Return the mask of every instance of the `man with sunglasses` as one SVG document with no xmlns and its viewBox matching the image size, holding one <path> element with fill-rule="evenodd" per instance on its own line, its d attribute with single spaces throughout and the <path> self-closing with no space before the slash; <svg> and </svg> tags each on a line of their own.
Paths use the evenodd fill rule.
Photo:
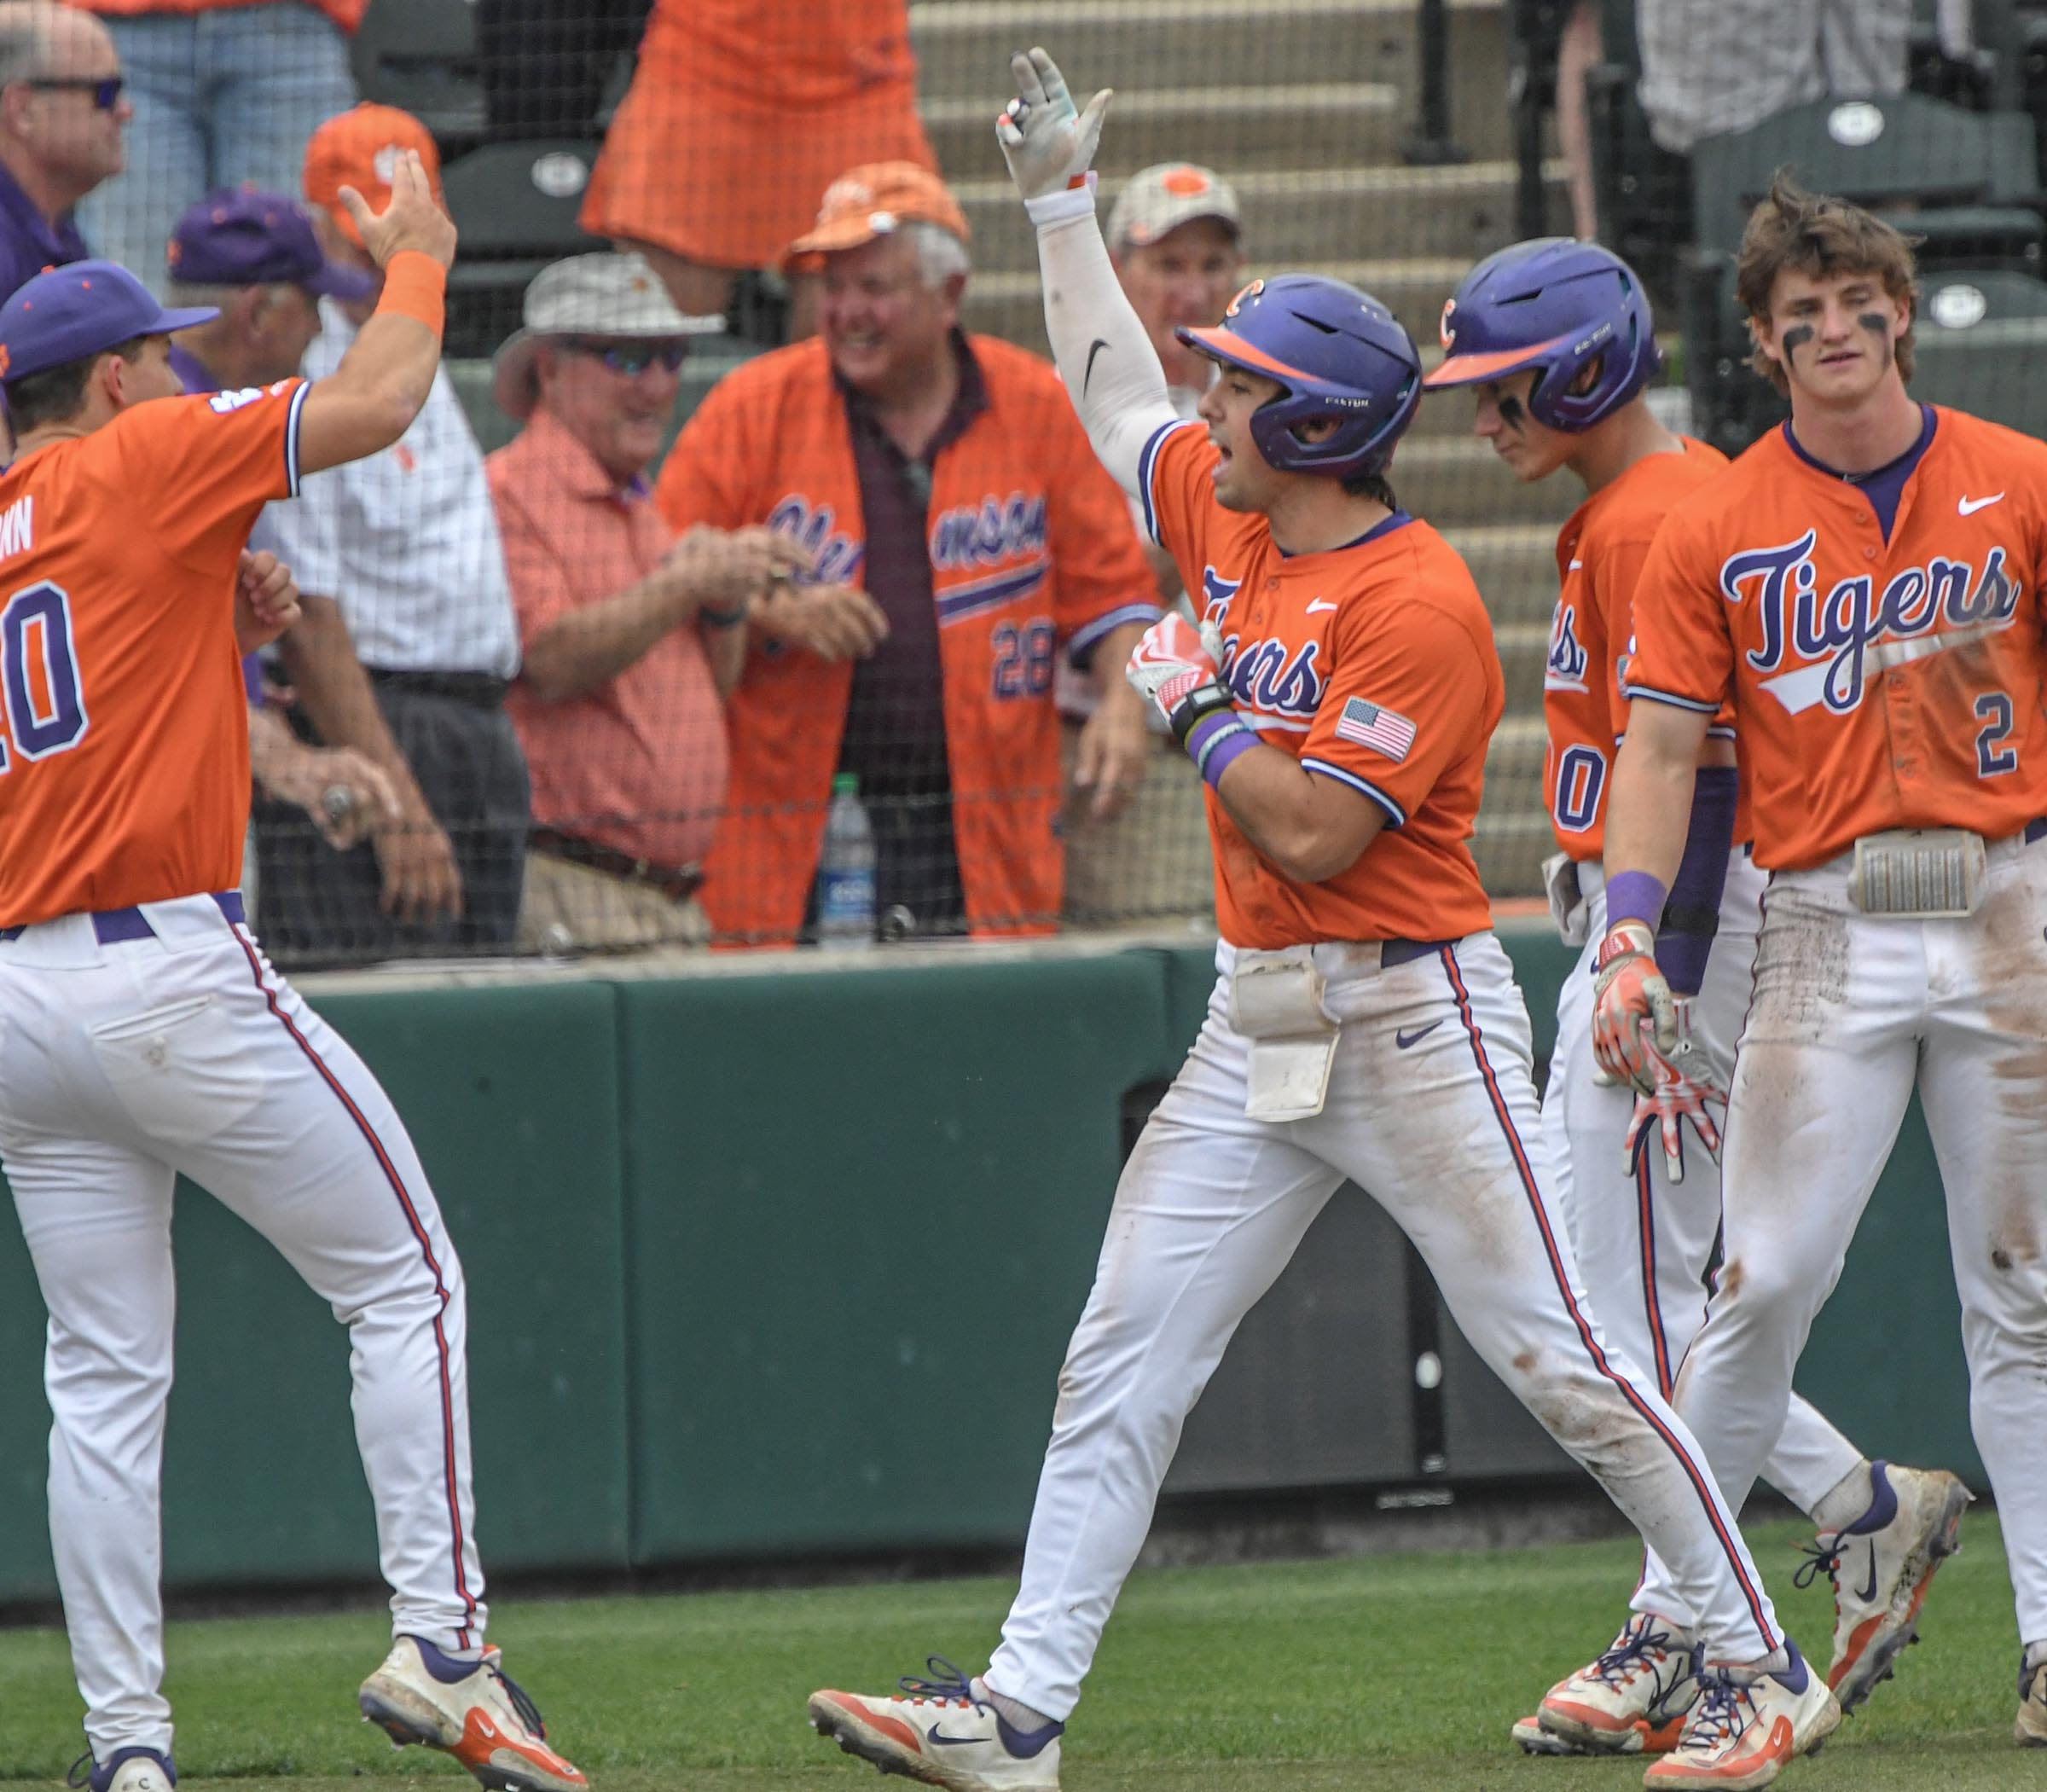
<svg viewBox="0 0 2047 1792">
<path fill-rule="evenodd" d="M 571 257 L 541 271 L 525 293 L 523 327 L 498 351 L 493 390 L 499 408 L 527 426 L 487 462 L 522 636 L 523 666 L 507 701 L 532 773 L 534 821 L 520 943 L 544 950 L 703 943 L 711 930 L 694 892 L 727 795 L 728 754 L 723 702 L 742 670 L 748 606 L 777 579 L 808 567 L 812 556 L 792 539 L 762 527 L 692 529 L 678 536 L 651 502 L 647 477 L 672 423 L 689 336 L 716 327 L 713 320 L 685 317 L 652 267 L 637 253 Z"/>
<path fill-rule="evenodd" d="M 125 96 L 119 55 L 106 27 L 90 14 L 58 5 L 8 0 L 0 5 L 0 300 L 10 295 L 43 269 L 84 258 L 91 252 L 72 214 L 80 200 L 125 166 L 124 129 L 134 111 Z"/>
<path fill-rule="evenodd" d="M 346 633 L 368 675 L 376 701 L 356 706 L 339 739 L 333 719 L 310 713 L 300 718 L 328 745 L 353 745 L 374 757 L 398 792 L 403 821 L 343 852 L 333 849 L 296 809 L 267 803 L 258 807 L 260 913 L 273 952 L 307 961 L 511 948 L 515 940 L 530 816 L 527 768 L 503 700 L 519 660 L 517 623 L 482 454 L 444 368 L 415 421 L 392 448 L 307 481 L 300 502 L 267 511 L 258 535 L 299 575 L 304 616 L 299 626 Z M 397 109 L 364 104 L 320 127 L 308 146 L 304 187 L 331 259 L 379 277 L 339 195 L 349 188 L 380 204 L 405 154 L 417 154 L 438 197 L 438 155 L 423 125 Z M 320 329 L 304 368 L 316 380 L 339 365 L 369 313 L 373 298 L 322 299 Z"/>
</svg>

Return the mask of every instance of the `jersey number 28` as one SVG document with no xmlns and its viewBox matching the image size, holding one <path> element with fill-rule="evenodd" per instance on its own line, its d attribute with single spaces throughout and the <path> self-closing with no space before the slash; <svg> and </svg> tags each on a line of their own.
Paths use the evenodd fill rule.
<svg viewBox="0 0 2047 1792">
<path fill-rule="evenodd" d="M 67 593 L 52 583 L 42 582 L 12 594 L 0 612 L 0 692 L 3 693 L 9 740 L 0 740 L 0 774 L 10 769 L 14 752 L 31 762 L 74 748 L 88 730 L 89 722 L 77 665 Z"/>
</svg>

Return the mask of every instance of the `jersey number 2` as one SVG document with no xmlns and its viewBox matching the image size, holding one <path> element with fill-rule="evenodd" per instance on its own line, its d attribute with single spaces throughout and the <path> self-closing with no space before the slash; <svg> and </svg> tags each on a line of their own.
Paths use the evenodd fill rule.
<svg viewBox="0 0 2047 1792">
<path fill-rule="evenodd" d="M 2014 708 L 2010 698 L 2001 691 L 1979 695 L 1973 708 L 1976 718 L 1986 723 L 1975 738 L 1979 778 L 1988 778 L 2015 770 L 2018 762 L 2016 749 L 2001 745 L 2014 727 Z"/>
<path fill-rule="evenodd" d="M 0 740 L 0 774 L 10 769 L 14 751 L 30 762 L 74 748 L 88 730 L 89 722 L 77 665 L 67 594 L 55 583 L 42 582 L 14 593 L 0 612 L 0 680 L 11 745 Z"/>
</svg>

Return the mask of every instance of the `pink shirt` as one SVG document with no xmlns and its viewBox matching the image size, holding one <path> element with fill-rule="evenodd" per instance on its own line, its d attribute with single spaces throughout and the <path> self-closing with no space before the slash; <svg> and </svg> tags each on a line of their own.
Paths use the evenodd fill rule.
<svg viewBox="0 0 2047 1792">
<path fill-rule="evenodd" d="M 535 822 L 672 870 L 698 865 L 709 848 L 728 787 L 728 748 L 724 713 L 696 624 L 670 629 L 643 657 L 607 683 L 581 697 L 554 703 L 542 701 L 522 676 L 513 683 L 507 704 L 530 763 Z M 523 647 L 563 615 L 616 595 L 647 577 L 668 552 L 676 536 L 651 502 L 635 490 L 621 490 L 589 449 L 542 409 L 514 442 L 487 459 Z"/>
</svg>

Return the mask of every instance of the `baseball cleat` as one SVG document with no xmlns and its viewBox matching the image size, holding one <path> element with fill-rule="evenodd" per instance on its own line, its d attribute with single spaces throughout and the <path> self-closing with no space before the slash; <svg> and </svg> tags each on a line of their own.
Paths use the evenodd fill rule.
<svg viewBox="0 0 2047 1792">
<path fill-rule="evenodd" d="M 2041 1648 L 2022 1656 L 2019 1681 L 2020 1703 L 2015 1725 L 2015 1740 L 2022 1747 L 2047 1747 L 2047 1648 Z"/>
<path fill-rule="evenodd" d="M 1786 1641 L 1789 1667 L 1776 1673 L 1726 1667 L 1701 1669 L 1699 1696 L 1687 1717 L 1678 1749 L 1653 1764 L 1644 1775 L 1644 1786 L 1656 1789 L 1694 1785 L 1715 1789 L 1715 1792 L 1745 1792 L 1770 1784 L 1790 1760 L 1816 1751 L 1841 1720 L 1841 1708 L 1831 1690 L 1808 1667 L 1794 1644 Z"/>
<path fill-rule="evenodd" d="M 1894 1672 L 1896 1656 L 1917 1638 L 1916 1622 L 1940 1563 L 1958 1551 L 1961 1515 L 1974 1496 L 1951 1472 L 1893 1466 L 1879 1460 L 1870 1466 L 1875 1494 L 1870 1512 L 1845 1531 L 1819 1534 L 1794 1579 L 1805 1586 L 1820 1571 L 1828 1574 L 1835 1589 L 1834 1652 L 1827 1679 L 1844 1712 L 1853 1710 Z"/>
<path fill-rule="evenodd" d="M 1664 1754 L 1678 1746 L 1686 1716 L 1699 1692 L 1695 1647 L 1689 1634 L 1654 1614 L 1632 1615 L 1610 1647 L 1591 1664 L 1557 1684 L 1544 1698 L 1535 1720 L 1543 1731 L 1570 1746 L 1567 1751 L 1595 1754 Z"/>
<path fill-rule="evenodd" d="M 1527 1754 L 1555 1756 L 1583 1756 L 1592 1752 L 1543 1729 L 1537 1715 L 1532 1714 L 1515 1722 L 1511 1732 L 1513 1740 Z"/>
<path fill-rule="evenodd" d="M 897 1695 L 875 1697 L 825 1689 L 812 1695 L 807 1706 L 813 1727 L 847 1752 L 873 1763 L 883 1773 L 897 1773 L 955 1792 L 1058 1792 L 1061 1724 L 1052 1723 L 1030 1733 L 1017 1731 L 989 1702 L 984 1684 L 970 1679 L 936 1655 L 926 1661 L 931 1679 L 905 1675 Z"/>
<path fill-rule="evenodd" d="M 384 1728 L 396 1746 L 415 1744 L 446 1751 L 493 1792 L 584 1792 L 589 1782 L 573 1765 L 547 1746 L 544 1722 L 531 1698 L 502 1671 L 500 1650 L 488 1646 L 477 1664 L 454 1660 L 427 1642 L 403 1635 L 380 1667 L 362 1684 L 358 1700 L 365 1720 Z"/>
<path fill-rule="evenodd" d="M 90 1792 L 168 1792 L 176 1786 L 177 1775 L 170 1756 L 144 1748 L 132 1747 L 117 1750 L 103 1766 L 96 1764 L 90 1752 L 74 1762 L 66 1783 L 74 1789 L 90 1789 Z"/>
</svg>

